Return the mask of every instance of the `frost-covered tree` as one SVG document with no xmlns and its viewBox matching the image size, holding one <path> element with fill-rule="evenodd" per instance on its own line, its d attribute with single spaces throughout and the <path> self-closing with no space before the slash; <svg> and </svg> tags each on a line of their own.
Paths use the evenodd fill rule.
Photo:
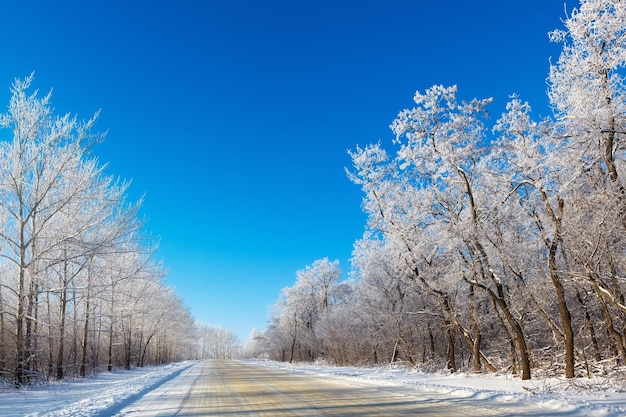
<svg viewBox="0 0 626 417">
<path fill-rule="evenodd" d="M 0 117 L 0 126 L 13 130 L 13 139 L 0 147 L 0 157 L 3 161 L 0 170 L 0 208 L 4 222 L 0 235 L 3 258 L 9 263 L 8 267 L 12 278 L 9 285 L 15 290 L 15 309 L 11 313 L 15 320 L 15 381 L 20 384 L 29 382 L 37 365 L 39 298 L 43 289 L 42 275 L 53 261 L 49 257 L 64 246 L 79 240 L 77 236 L 85 225 L 78 222 L 75 228 L 64 230 L 59 226 L 67 212 L 72 210 L 72 205 L 85 197 L 98 174 L 96 166 L 85 159 L 86 145 L 99 137 L 90 133 L 94 119 L 82 123 L 69 116 L 54 117 L 49 106 L 50 95 L 40 98 L 36 94 L 28 95 L 27 90 L 32 80 L 32 76 L 22 81 L 18 79 L 13 86 L 13 93 L 8 112 Z"/>
<path fill-rule="evenodd" d="M 507 110 L 498 121 L 494 129 L 503 135 L 492 142 L 490 155 L 486 163 L 485 176 L 495 186 L 491 195 L 505 194 L 500 197 L 501 202 L 491 214 L 492 222 L 503 223 L 505 228 L 515 230 L 524 237 L 522 241 L 502 230 L 491 232 L 499 238 L 496 246 L 505 262 L 506 268 L 516 277 L 525 290 L 529 289 L 529 282 L 546 277 L 552 283 L 560 318 L 557 326 L 543 307 L 538 304 L 534 295 L 526 293 L 540 310 L 557 336 L 564 341 L 566 377 L 574 378 L 574 334 L 570 309 L 568 305 L 565 285 L 566 279 L 562 271 L 567 270 L 563 246 L 564 242 L 565 201 L 569 184 L 576 175 L 576 170 L 566 165 L 571 159 L 565 142 L 556 137 L 550 119 L 537 124 L 530 119 L 530 105 L 515 97 L 507 106 Z M 534 270 L 528 268 L 528 258 L 534 259 L 537 264 Z M 524 253 L 525 259 L 520 260 L 516 253 Z"/>
<path fill-rule="evenodd" d="M 243 351 L 242 354 L 244 358 L 260 358 L 264 357 L 267 353 L 267 343 L 264 333 L 255 327 L 251 332 L 243 347 Z"/>
<path fill-rule="evenodd" d="M 457 284 L 462 281 L 470 285 L 469 296 L 474 298 L 474 288 L 487 295 L 503 315 L 517 346 L 523 377 L 530 378 L 530 355 L 525 333 L 510 304 L 503 279 L 507 277 L 493 257 L 489 238 L 484 233 L 484 223 L 493 203 L 481 188 L 478 169 L 481 158 L 487 151 L 485 141 L 486 130 L 482 118 L 490 99 L 457 103 L 455 87 L 434 86 L 423 93 L 415 93 L 415 108 L 402 111 L 392 125 L 398 147 L 396 157 L 389 161 L 386 153 L 376 144 L 351 153 L 355 170 L 349 176 L 357 184 L 361 185 L 366 194 L 364 206 L 370 218 L 369 227 L 379 232 L 395 248 L 396 257 L 403 262 L 406 276 L 411 277 L 418 286 L 438 299 L 446 322 L 448 345 L 448 369 L 456 370 L 453 330 L 458 329 L 473 347 L 476 368 L 480 368 L 481 356 L 480 349 L 481 333 L 472 307 L 469 313 L 474 336 L 456 318 L 451 297 Z"/>
<path fill-rule="evenodd" d="M 614 321 L 623 321 L 626 310 L 623 300 L 621 276 L 625 266 L 623 261 L 626 223 L 626 197 L 623 184 L 626 125 L 626 107 L 624 79 L 624 69 L 626 62 L 626 3 L 616 0 L 586 0 L 565 21 L 565 30 L 556 30 L 550 34 L 552 41 L 563 42 L 563 50 L 556 64 L 551 66 L 549 80 L 549 98 L 555 112 L 557 132 L 568 151 L 570 174 L 565 206 L 572 211 L 571 221 L 565 225 L 573 247 L 569 250 L 570 256 L 576 260 L 577 268 L 576 278 L 584 277 L 587 281 L 578 283 L 583 287 L 590 286 L 597 296 L 615 350 L 626 364 L 623 335 Z"/>
<path fill-rule="evenodd" d="M 562 54 L 550 68 L 548 98 L 554 114 L 540 121 L 532 120 L 530 104 L 513 95 L 503 114 L 493 122 L 485 116 L 490 100 L 457 101 L 457 87 L 434 86 L 414 95 L 415 107 L 401 111 L 391 126 L 395 139 L 389 144 L 371 144 L 349 152 L 353 166 L 347 176 L 364 191 L 363 208 L 368 217 L 364 238 L 354 245 L 349 302 L 329 311 L 336 317 L 325 319 L 328 328 L 349 328 L 365 342 L 351 347 L 354 362 L 382 362 L 403 360 L 419 366 L 428 363 L 454 371 L 458 367 L 521 372 L 521 379 L 530 379 L 532 367 L 570 378 L 596 372 L 610 372 L 609 367 L 626 365 L 626 280 L 626 192 L 623 185 L 626 129 L 624 78 L 626 59 L 626 4 L 621 0 L 584 0 L 564 19 L 564 29 L 549 33 L 550 40 L 564 43 Z M 304 338 L 307 316 L 306 292 L 296 286 L 283 293 L 284 303 L 264 336 L 280 336 L 283 353 L 290 346 L 312 345 Z M 348 358 L 345 350 L 332 351 L 335 357 Z"/>
<path fill-rule="evenodd" d="M 270 329 L 275 339 L 282 341 L 274 350 L 281 350 L 281 357 L 287 355 L 290 362 L 294 360 L 312 360 L 324 353 L 324 342 L 323 333 L 325 329 L 325 321 L 332 317 L 332 309 L 340 293 L 341 286 L 339 281 L 341 274 L 338 261 L 330 261 L 325 258 L 314 262 L 296 273 L 296 283 L 291 287 L 287 287 L 282 290 L 280 299 L 276 304 Z"/>
<path fill-rule="evenodd" d="M 429 305 L 420 302 L 418 292 L 406 277 L 401 266 L 396 262 L 397 256 L 391 246 L 383 241 L 369 238 L 357 241 L 353 251 L 352 266 L 358 273 L 358 279 L 355 284 L 356 299 L 359 310 L 358 315 L 365 319 L 369 336 L 373 340 L 371 346 L 373 363 L 377 363 L 385 359 L 390 362 L 405 361 L 414 365 L 420 344 L 414 339 L 416 327 L 439 328 L 445 323 L 441 315 Z M 426 357 L 426 346 L 422 345 L 422 360 Z M 434 346 L 430 345 L 429 356 L 435 355 Z M 419 316 L 419 324 L 415 322 Z"/>
<path fill-rule="evenodd" d="M 621 179 L 623 172 L 624 137 L 626 129 L 626 104 L 624 98 L 624 67 L 626 63 L 626 4 L 619 0 L 583 0 L 579 8 L 574 9 L 565 23 L 565 30 L 556 30 L 550 33 L 552 41 L 563 43 L 563 50 L 556 64 L 551 66 L 549 80 L 550 84 L 549 97 L 557 118 L 563 124 L 562 131 L 573 145 L 580 148 L 583 154 L 581 162 L 591 166 L 599 164 L 611 181 L 621 188 Z"/>
<path fill-rule="evenodd" d="M 99 358 L 104 357 L 108 347 L 109 366 L 129 365 L 131 357 L 140 365 L 148 361 L 156 332 L 176 320 L 178 329 L 187 328 L 184 321 L 194 322 L 180 303 L 162 283 L 163 269 L 151 259 L 153 251 L 141 230 L 143 224 L 138 219 L 139 204 L 127 204 L 126 199 L 127 184 L 104 174 L 104 168 L 91 154 L 92 145 L 103 139 L 102 135 L 91 132 L 96 118 L 83 122 L 69 115 L 55 117 L 50 106 L 50 95 L 42 96 L 28 91 L 33 80 L 32 76 L 13 84 L 8 111 L 0 117 L 0 127 L 12 131 L 12 137 L 0 143 L 0 298 L 0 372 L 17 385 L 29 384 L 37 379 L 64 378 L 69 371 L 82 376 L 98 367 Z M 174 354 L 173 347 L 179 345 L 179 341 L 167 339 L 168 358 L 181 357 L 181 351 Z M 154 314 L 149 307 L 158 301 L 169 307 L 157 310 L 167 316 Z M 123 340 L 114 346 L 124 346 L 124 352 L 114 352 L 113 341 L 116 337 Z M 180 337 L 187 343 L 193 343 L 186 337 Z"/>
<path fill-rule="evenodd" d="M 238 337 L 232 331 L 219 327 L 202 324 L 198 325 L 199 354 L 198 358 L 205 359 L 231 359 L 240 357 L 241 353 L 241 345 Z"/>
</svg>

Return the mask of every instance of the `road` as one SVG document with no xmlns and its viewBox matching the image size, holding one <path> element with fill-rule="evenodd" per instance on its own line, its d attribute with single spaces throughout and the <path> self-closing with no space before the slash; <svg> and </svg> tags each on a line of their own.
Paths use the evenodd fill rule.
<svg viewBox="0 0 626 417">
<path fill-rule="evenodd" d="M 140 417 L 170 416 L 187 417 L 210 416 L 282 417 L 291 416 L 410 416 L 418 415 L 435 416 L 468 416 L 545 415 L 546 410 L 516 409 L 504 404 L 490 404 L 484 401 L 448 397 L 439 393 L 428 393 L 390 385 L 378 385 L 368 382 L 356 382 L 291 373 L 276 369 L 240 361 L 210 360 L 193 366 L 176 378 L 150 392 L 134 403 L 123 409 L 117 416 Z M 549 415 L 563 415 L 554 409 Z"/>
</svg>

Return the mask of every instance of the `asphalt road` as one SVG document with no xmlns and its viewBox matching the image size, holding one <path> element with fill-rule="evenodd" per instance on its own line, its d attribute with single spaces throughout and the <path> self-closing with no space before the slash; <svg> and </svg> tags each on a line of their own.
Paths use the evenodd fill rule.
<svg viewBox="0 0 626 417">
<path fill-rule="evenodd" d="M 210 360 L 198 364 L 121 411 L 118 416 L 144 417 L 167 416 L 191 417 L 204 416 L 269 416 L 273 417 L 292 416 L 447 416 L 480 416 L 537 415 L 538 410 L 512 409 L 503 404 L 489 404 L 483 401 L 474 401 L 470 399 L 448 398 L 443 394 L 421 392 L 407 388 L 363 382 L 363 383 L 291 373 L 272 368 L 240 361 Z M 548 415 L 562 415 L 554 409 Z"/>
</svg>

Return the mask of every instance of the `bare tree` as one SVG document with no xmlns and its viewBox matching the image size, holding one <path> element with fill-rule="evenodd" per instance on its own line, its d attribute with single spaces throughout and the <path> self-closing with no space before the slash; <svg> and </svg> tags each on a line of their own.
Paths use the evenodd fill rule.
<svg viewBox="0 0 626 417">
<path fill-rule="evenodd" d="M 37 378 L 63 378 L 70 372 L 86 375 L 89 349 L 94 370 L 101 350 L 107 352 L 109 369 L 116 365 L 130 366 L 131 356 L 140 365 L 145 364 L 157 333 L 175 321 L 177 330 L 172 332 L 180 339 L 163 337 L 164 358 L 178 359 L 192 353 L 188 346 L 193 345 L 193 320 L 181 303 L 162 282 L 164 271 L 152 258 L 154 246 L 142 231 L 143 224 L 138 218 L 140 203 L 128 204 L 125 197 L 128 184 L 104 175 L 103 168 L 90 154 L 91 145 L 101 140 L 103 135 L 91 133 L 95 118 L 82 123 L 72 116 L 55 117 L 49 105 L 50 95 L 39 97 L 37 93 L 28 94 L 32 76 L 14 83 L 8 112 L 0 117 L 0 127 L 13 130 L 13 139 L 0 143 L 0 229 L 0 319 L 2 372 L 10 376 L 16 385 L 29 384 Z M 153 300 L 168 306 L 159 310 L 159 316 L 148 309 Z M 120 337 L 123 341 L 124 351 L 119 353 L 113 344 Z"/>
</svg>

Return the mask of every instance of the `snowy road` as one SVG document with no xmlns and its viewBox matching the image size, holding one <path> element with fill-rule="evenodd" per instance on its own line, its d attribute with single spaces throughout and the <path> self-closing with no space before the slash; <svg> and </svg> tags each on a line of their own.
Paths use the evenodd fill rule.
<svg viewBox="0 0 626 417">
<path fill-rule="evenodd" d="M 408 389 L 401 389 L 397 386 L 366 381 L 359 382 L 312 375 L 290 373 L 283 370 L 240 361 L 213 360 L 196 364 L 173 379 L 150 392 L 134 403 L 119 411 L 117 417 L 172 416 L 327 416 L 382 416 L 421 415 L 442 416 L 565 415 L 564 411 L 536 408 L 531 404 L 494 404 L 483 399 L 459 398 L 435 392 L 425 393 Z"/>
<path fill-rule="evenodd" d="M 602 378 L 578 378 L 574 381 L 552 378 L 523 381 L 505 374 L 468 375 L 443 373 L 425 373 L 401 367 L 331 367 L 320 364 L 292 364 L 269 361 L 248 360 L 244 361 L 192 361 L 125 371 L 104 372 L 96 376 L 58 382 L 16 390 L 0 390 L 0 417 L 105 417 L 178 416 L 393 416 L 409 415 L 540 416 L 626 417 L 626 390 L 623 383 Z"/>
</svg>

